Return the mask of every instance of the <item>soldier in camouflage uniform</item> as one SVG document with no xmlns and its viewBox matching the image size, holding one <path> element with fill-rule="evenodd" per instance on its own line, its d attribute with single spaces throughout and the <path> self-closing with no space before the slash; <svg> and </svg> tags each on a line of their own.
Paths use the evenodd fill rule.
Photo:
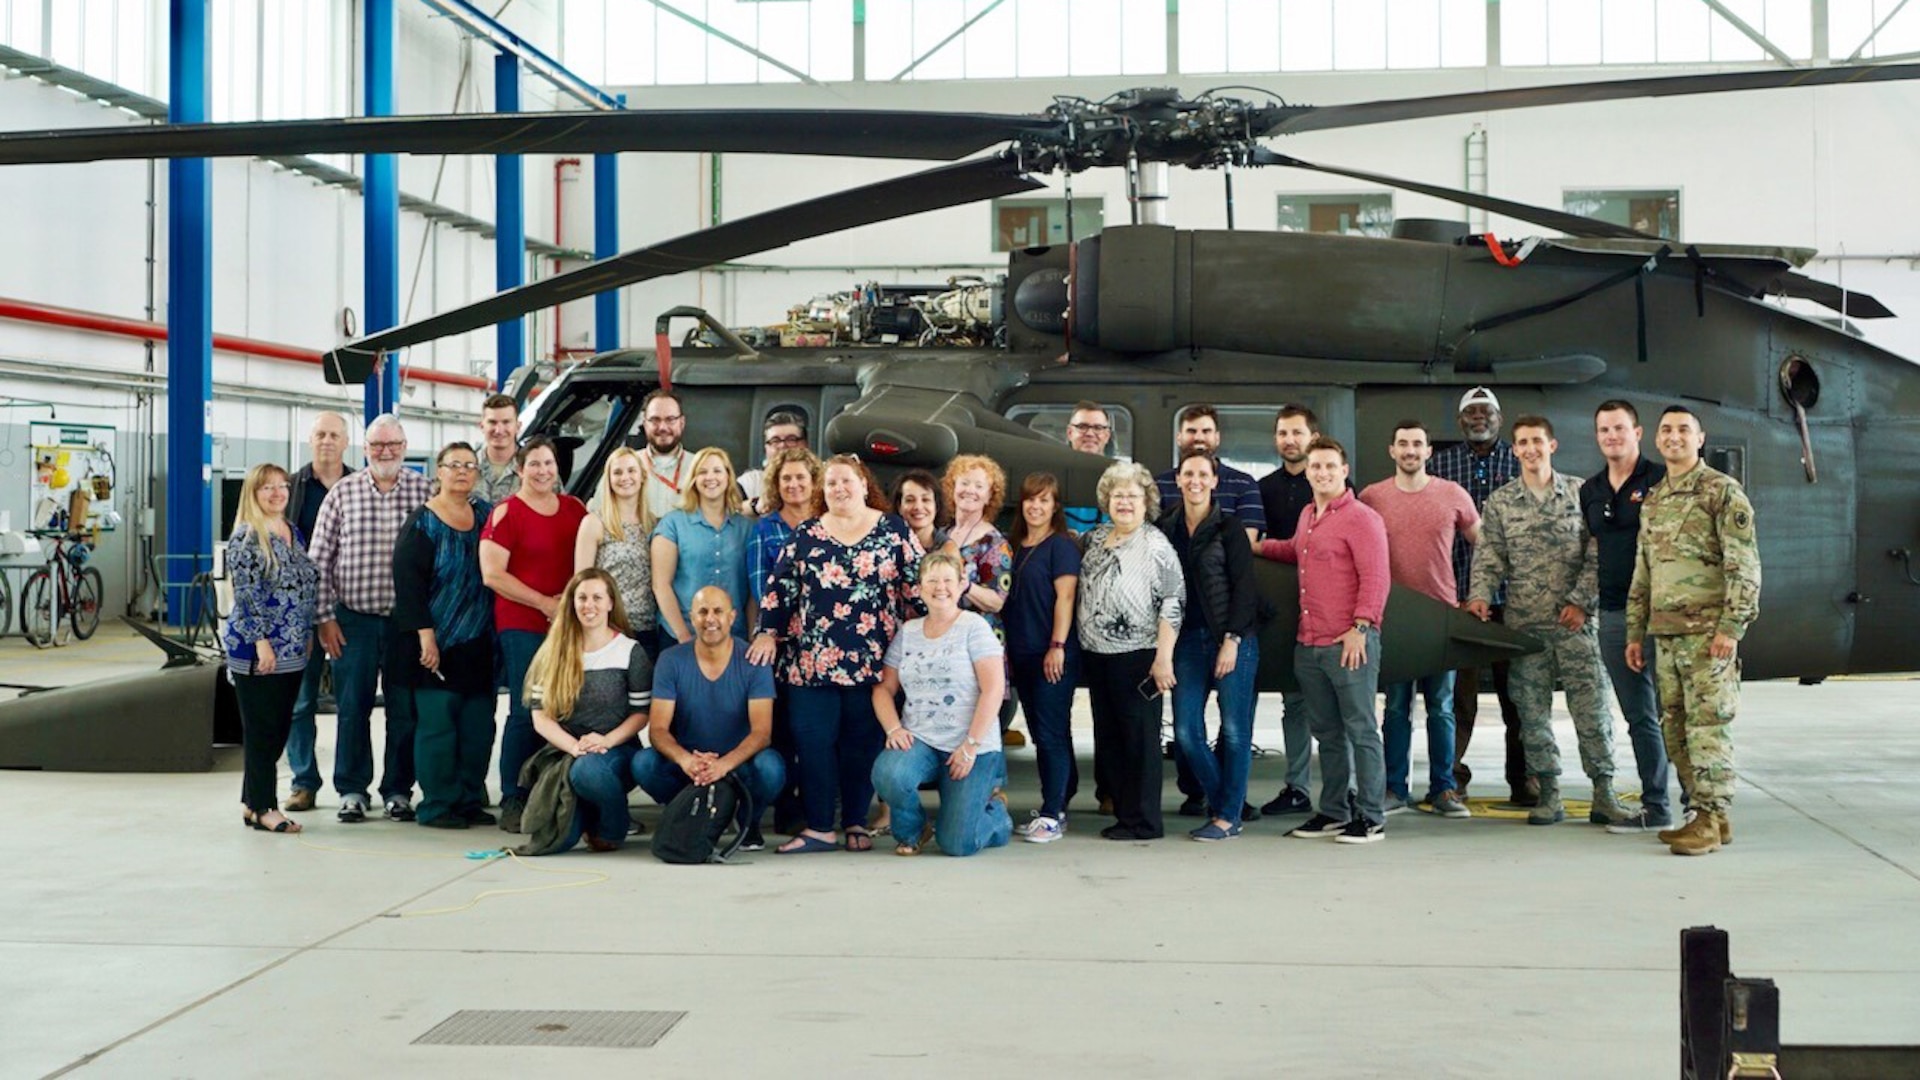
<svg viewBox="0 0 1920 1080">
<path fill-rule="evenodd" d="M 1467 609 L 1484 620 L 1490 617 L 1492 597 L 1506 585 L 1506 625 L 1535 635 L 1545 644 L 1543 651 L 1512 660 L 1509 684 L 1519 715 L 1528 773 L 1539 782 L 1539 803 L 1529 811 L 1528 824 L 1550 825 L 1566 819 L 1558 781 L 1560 773 L 1558 750 L 1552 730 L 1552 696 L 1556 680 L 1562 685 L 1577 733 L 1582 767 L 1594 787 L 1591 821 L 1603 825 L 1626 816 L 1613 793 L 1612 721 L 1597 637 L 1597 549 L 1586 529 L 1579 505 L 1580 479 L 1553 471 L 1552 456 L 1557 447 L 1550 422 L 1541 416 L 1522 416 L 1512 423 L 1513 445 L 1522 467 L 1521 477 L 1499 488 L 1486 502 L 1479 541 L 1474 551 Z"/>
<path fill-rule="evenodd" d="M 1729 725 L 1737 709 L 1740 673 L 1737 644 L 1758 613 L 1761 573 L 1751 504 L 1739 482 L 1701 462 L 1704 434 L 1698 418 L 1685 406 L 1670 406 L 1662 414 L 1654 443 L 1668 465 L 1668 476 L 1650 491 L 1642 507 L 1642 523 L 1627 608 L 1627 663 L 1636 670 L 1644 670 L 1643 635 L 1656 637 L 1655 663 L 1664 740 L 1694 814 L 1684 826 L 1657 834 L 1675 854 L 1707 854 L 1732 841 L 1729 812 L 1735 782 Z"/>
</svg>

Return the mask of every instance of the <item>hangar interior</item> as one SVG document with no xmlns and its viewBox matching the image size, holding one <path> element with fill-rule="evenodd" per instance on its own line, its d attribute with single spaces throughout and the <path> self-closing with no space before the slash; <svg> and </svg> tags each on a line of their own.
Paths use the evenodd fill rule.
<svg viewBox="0 0 1920 1080">
<path fill-rule="evenodd" d="M 29 930 L 0 942 L 18 993 L 1 1007 L 0 1075 L 238 1075 L 324 1063 L 425 1075 L 631 1071 L 631 1056 L 429 1056 L 407 1043 L 459 987 L 504 1010 L 533 955 L 566 956 L 584 1000 L 620 1001 L 635 972 L 676 990 L 697 1019 L 750 1009 L 793 1042 L 728 1046 L 722 1070 L 941 1075 L 1034 1064 L 1067 1075 L 1153 1076 L 1211 1061 L 1225 1075 L 1641 1075 L 1672 1064 L 1672 929 L 1698 921 L 1737 922 L 1750 949 L 1800 978 L 1803 1040 L 1920 1043 L 1909 1006 L 1920 985 L 1910 910 L 1919 869 L 1910 686 L 1861 682 L 1814 709 L 1785 682 L 1757 692 L 1754 862 L 1705 883 L 1664 861 L 1652 873 L 1610 851 L 1573 855 L 1482 840 L 1359 876 L 1316 853 L 1304 866 L 1178 850 L 1148 873 L 1076 852 L 1067 885 L 1038 873 L 1029 851 L 969 883 L 953 865 L 915 882 L 892 858 L 823 884 L 783 865 L 773 885 L 732 874 L 719 889 L 582 890 L 579 918 L 640 926 L 632 955 L 579 940 L 549 911 L 479 903 L 475 917 L 398 922 L 399 914 L 535 879 L 518 865 L 402 862 L 444 853 L 358 850 L 239 852 L 208 823 L 233 771 L 167 784 L 0 774 L 0 803 L 37 807 L 0 853 L 35 862 L 0 907 Z M 1920 61 L 1920 3 L 1870 0 L 0 0 L 0 127 L 10 132 L 163 123 L 169 114 L 169 22 L 185 7 L 207 21 L 211 121 L 357 116 L 366 110 L 368 13 L 393 19 L 392 114 L 485 113 L 516 91 L 522 110 L 782 108 L 1041 112 L 1051 101 L 1155 86 L 1324 105 L 1606 79 Z M 1807 275 L 1875 296 L 1902 317 L 1851 323 L 1873 345 L 1920 359 L 1920 89 L 1891 82 L 1489 112 L 1292 135 L 1274 145 L 1295 156 L 1673 232 L 1688 242 L 1814 248 Z M 153 615 L 162 601 L 170 494 L 196 486 L 169 466 L 169 168 L 162 162 L 0 166 L 12 258 L 0 262 L 0 517 L 16 533 L 63 509 L 40 498 L 48 481 L 107 478 L 115 514 L 95 539 L 108 614 Z M 871 225 L 620 290 L 609 326 L 586 299 L 526 317 L 511 349 L 489 328 L 409 348 L 397 406 L 416 456 L 474 433 L 478 409 L 510 360 L 557 370 L 611 348 L 648 347 L 660 312 L 691 304 L 736 327 L 776 324 L 796 304 L 853 287 L 1004 274 L 1012 250 L 1097 230 L 1133 217 L 1126 176 L 1112 169 L 1043 177 L 1044 191 Z M 207 535 L 221 540 L 241 474 L 262 460 L 301 465 L 317 411 L 365 418 L 364 389 L 323 382 L 317 356 L 370 328 L 363 156 L 211 162 L 211 398 L 205 402 Z M 924 162 L 742 153 L 627 153 L 610 177 L 590 156 L 527 154 L 518 159 L 521 281 L 585 266 L 597 248 L 596 203 L 614 207 L 618 252 L 926 166 Z M 497 291 L 502 164 L 493 157 L 400 155 L 397 281 L 401 322 L 451 310 Z M 1233 172 L 1234 229 L 1386 234 L 1397 219 L 1438 218 L 1517 240 L 1541 227 L 1362 181 L 1270 167 Z M 1209 230 L 1229 226 L 1221 172 L 1171 170 L 1169 222 Z M 913 938 L 872 946 L 873 897 L 924 907 Z M 156 841 L 125 830 L 124 813 L 192 819 L 184 837 Z M 1808 751 L 1801 720 L 1837 709 L 1860 725 Z M 810 897 L 836 916 L 740 931 L 742 917 L 803 909 Z M 931 969 L 952 1011 L 900 1007 Z M 1144 980 L 1138 1018 L 1112 1008 L 1120 970 Z M 357 989 L 372 970 L 389 1011 L 370 1029 Z M 113 1015 L 93 1015 L 86 965 L 110 979 Z M 669 1076 L 715 1067 L 668 1042 Z M 41 663 L 16 640 L 0 652 L 9 675 Z M 1809 878 L 1843 883 L 1834 926 Z M 28 974 L 38 963 L 65 970 L 38 1000 Z M 260 881 L 292 886 L 285 910 L 266 910 Z M 305 1016 L 325 1018 L 276 1040 L 249 1036 Z M 107 838 L 99 849 L 62 847 L 69 828 Z M 248 897 L 243 913 L 207 901 L 207 888 Z M 1599 458 L 1583 437 L 1567 468 L 1588 471 Z M 1357 483 L 1385 474 L 1377 459 L 1355 467 Z M 6 1028 L 39 1034 L 12 1052 Z M 656 902 L 674 927 L 643 924 Z"/>
</svg>

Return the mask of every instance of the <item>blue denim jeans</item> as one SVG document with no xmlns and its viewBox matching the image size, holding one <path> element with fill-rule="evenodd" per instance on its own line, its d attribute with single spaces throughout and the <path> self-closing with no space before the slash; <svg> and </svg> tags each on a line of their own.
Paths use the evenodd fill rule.
<svg viewBox="0 0 1920 1080">
<path fill-rule="evenodd" d="M 1080 679 L 1079 649 L 1067 650 L 1062 675 L 1058 682 L 1049 682 L 1044 675 L 1044 655 L 1010 655 L 1009 666 L 1013 688 L 1024 713 L 1034 746 L 1041 790 L 1040 814 L 1059 820 L 1065 816 L 1078 787 L 1079 778 L 1071 730 L 1071 712 L 1074 694 Z"/>
<path fill-rule="evenodd" d="M 757 823 L 761 813 L 778 796 L 786 782 L 786 769 L 780 754 L 769 748 L 763 748 L 735 770 L 734 774 L 743 781 L 752 800 L 752 820 Z M 681 768 L 656 749 L 648 748 L 634 756 L 631 766 L 632 779 L 655 802 L 664 806 L 691 783 Z"/>
<path fill-rule="evenodd" d="M 1208 628 L 1183 628 L 1174 646 L 1173 665 L 1176 682 L 1171 695 L 1175 738 L 1208 805 L 1209 815 L 1239 824 L 1246 799 L 1254 708 L 1257 700 L 1258 642 L 1252 637 L 1241 639 L 1234 668 L 1226 677 L 1216 681 L 1212 672 L 1220 649 L 1219 640 Z M 1221 720 L 1218 752 L 1207 743 L 1205 709 L 1209 689 L 1217 692 Z"/>
<path fill-rule="evenodd" d="M 1411 802 L 1409 780 L 1412 733 L 1411 714 L 1416 687 L 1424 700 L 1429 764 L 1429 782 L 1425 797 L 1429 800 L 1454 787 L 1453 766 L 1455 731 L 1453 712 L 1454 673 L 1447 671 L 1416 680 L 1393 684 L 1384 688 L 1383 740 L 1387 790 Z"/>
<path fill-rule="evenodd" d="M 318 793 L 322 783 L 316 756 L 316 715 L 322 674 L 327 662 L 317 649 L 305 668 L 294 708 L 292 724 L 288 737 L 285 756 L 292 775 L 290 788 Z"/>
<path fill-rule="evenodd" d="M 337 726 L 334 786 L 339 795 L 366 798 L 374 776 L 369 718 L 386 652 L 390 621 L 386 616 L 364 614 L 339 605 L 334 612 L 344 639 L 342 653 L 334 662 Z M 416 726 L 411 689 L 388 687 L 385 694 L 384 770 L 378 790 L 383 797 L 411 797 L 415 779 L 413 761 Z"/>
<path fill-rule="evenodd" d="M 1009 843 L 1013 825 L 1004 802 L 990 797 L 1006 780 L 1005 755 L 998 750 L 979 754 L 965 779 L 953 780 L 947 770 L 948 752 L 941 751 L 918 739 L 906 750 L 884 749 L 872 767 L 872 784 L 891 809 L 891 827 L 898 844 L 914 843 L 924 830 L 926 815 L 918 789 L 923 782 L 937 781 L 940 803 L 933 836 L 944 854 L 961 857 Z"/>
<path fill-rule="evenodd" d="M 1373 822 L 1384 822 L 1384 768 L 1382 744 L 1375 709 L 1380 661 L 1380 642 L 1378 630 L 1367 630 L 1367 660 L 1355 670 L 1341 666 L 1341 644 L 1316 647 L 1298 643 L 1294 651 L 1295 670 L 1305 702 L 1313 735 L 1319 744 L 1322 778 L 1319 812 L 1335 819 L 1346 819 L 1345 807 L 1351 778 L 1361 813 Z"/>
<path fill-rule="evenodd" d="M 544 635 L 531 631 L 505 630 L 498 633 L 509 705 L 500 740 L 499 775 L 502 799 L 516 799 L 524 802 L 530 791 L 519 784 L 519 774 L 525 762 L 537 752 L 543 741 L 532 725 L 531 710 L 524 700 L 526 676 L 534 655 L 544 640 Z"/>
<path fill-rule="evenodd" d="M 872 686 L 788 686 L 789 713 L 796 742 L 799 790 L 807 828 L 821 833 L 835 830 L 834 809 L 839 802 L 839 827 L 865 827 L 874 793 L 871 777 L 874 760 L 885 742 L 872 705 Z"/>
<path fill-rule="evenodd" d="M 617 845 L 623 844 L 631 825 L 627 795 L 633 789 L 632 762 L 640 746 L 638 740 L 630 740 L 603 753 L 587 754 L 573 760 L 569 769 L 569 782 L 576 796 L 576 812 L 566 840 L 558 850 L 564 852 L 572 849 L 584 835 L 591 835 L 605 842 Z"/>
<path fill-rule="evenodd" d="M 1625 663 L 1626 615 L 1624 611 L 1600 610 L 1599 615 L 1599 650 L 1621 712 L 1627 726 L 1642 787 L 1641 803 L 1644 809 L 1671 817 L 1668 783 L 1669 763 L 1660 724 L 1660 712 L 1655 675 L 1655 639 L 1650 635 L 1643 641 L 1644 669 L 1636 673 Z"/>
</svg>

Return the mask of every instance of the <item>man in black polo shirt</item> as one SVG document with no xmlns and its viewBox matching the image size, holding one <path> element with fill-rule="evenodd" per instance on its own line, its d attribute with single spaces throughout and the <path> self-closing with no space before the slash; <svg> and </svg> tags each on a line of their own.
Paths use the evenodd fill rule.
<svg viewBox="0 0 1920 1080">
<path fill-rule="evenodd" d="M 1275 425 L 1275 447 L 1282 464 L 1257 483 L 1267 515 L 1267 538 L 1282 540 L 1293 539 L 1302 510 L 1314 503 L 1314 494 L 1306 476 L 1307 448 L 1320 433 L 1316 414 L 1307 406 L 1290 404 L 1279 409 Z M 1286 783 L 1277 796 L 1260 807 L 1264 815 L 1309 814 L 1313 807 L 1309 791 L 1312 745 L 1303 696 L 1298 691 L 1283 693 L 1282 731 L 1286 765 Z"/>
<path fill-rule="evenodd" d="M 1580 492 L 1582 516 L 1598 547 L 1599 639 L 1601 655 L 1629 733 L 1642 786 L 1641 810 L 1608 826 L 1610 833 L 1630 834 L 1667 828 L 1673 823 L 1668 795 L 1668 760 L 1661 730 L 1651 635 L 1643 643 L 1646 665 L 1637 672 L 1626 663 L 1626 602 L 1634 570 L 1641 506 L 1649 490 L 1666 476 L 1666 465 L 1641 453 L 1643 433 L 1635 407 L 1622 399 L 1600 403 L 1595 414 L 1596 439 L 1607 465 L 1583 483 Z"/>
</svg>

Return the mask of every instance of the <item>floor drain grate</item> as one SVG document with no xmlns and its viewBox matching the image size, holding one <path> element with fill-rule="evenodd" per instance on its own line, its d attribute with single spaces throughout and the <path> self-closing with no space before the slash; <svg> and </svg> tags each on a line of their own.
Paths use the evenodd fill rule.
<svg viewBox="0 0 1920 1080">
<path fill-rule="evenodd" d="M 520 1046 L 644 1048 L 657 1044 L 687 1013 L 678 1011 L 531 1010 L 461 1010 L 413 1041 L 415 1045 Z"/>
</svg>

